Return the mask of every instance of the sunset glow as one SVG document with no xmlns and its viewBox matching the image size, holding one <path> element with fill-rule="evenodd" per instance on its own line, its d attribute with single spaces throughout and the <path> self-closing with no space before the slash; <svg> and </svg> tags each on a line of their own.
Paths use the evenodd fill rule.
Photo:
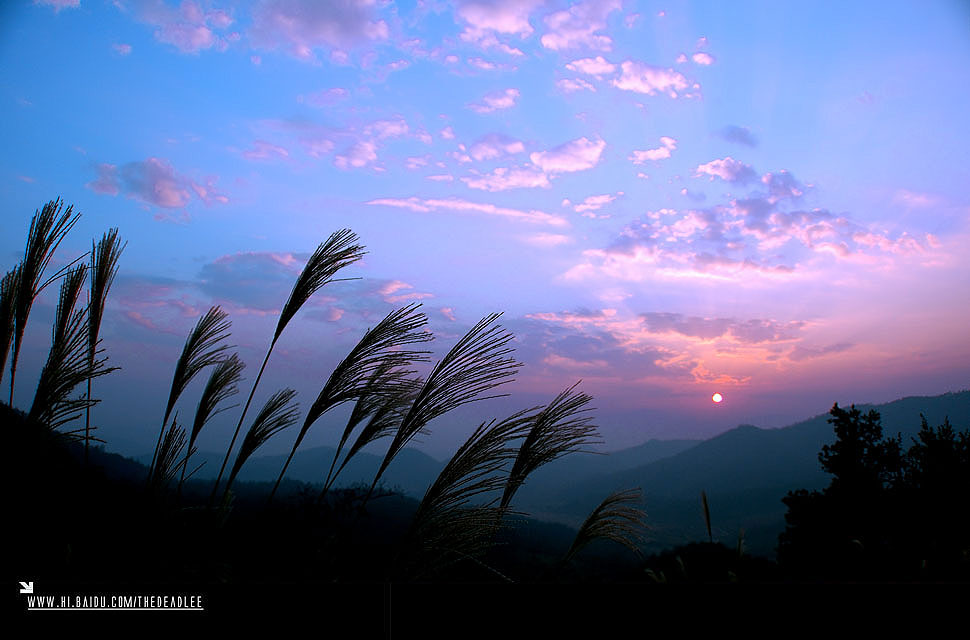
<svg viewBox="0 0 970 640">
<path fill-rule="evenodd" d="M 353 342 L 391 310 L 416 300 L 429 316 L 438 356 L 485 314 L 501 310 L 523 368 L 509 394 L 423 443 L 433 451 L 446 451 L 480 420 L 547 401 L 575 382 L 596 399 L 596 418 L 611 449 L 653 438 L 706 437 L 746 422 L 769 428 L 825 412 L 835 402 L 870 402 L 963 389 L 970 379 L 966 318 L 970 309 L 969 83 L 970 49 L 966 7 L 957 2 L 661 3 L 628 0 L 405 2 L 274 0 L 238 3 L 215 0 L 22 0 L 3 7 L 0 52 L 4 138 L 0 159 L 4 207 L 0 255 L 4 274 L 20 257 L 32 213 L 57 196 L 84 214 L 57 256 L 57 267 L 82 254 L 110 226 L 128 242 L 101 331 L 108 358 L 125 372 L 99 383 L 101 436 L 139 451 L 144 446 L 126 425 L 136 404 L 158 421 L 165 404 L 160 394 L 189 329 L 211 304 L 229 311 L 241 357 L 255 370 L 293 281 L 310 253 L 334 230 L 351 228 L 369 253 L 304 307 L 278 346 L 266 383 L 295 386 L 304 409 Z M 45 359 L 56 292 L 53 286 L 39 298 L 25 348 L 22 379 L 35 378 Z M 713 385 L 732 400 L 713 411 L 702 401 Z M 25 382 L 14 403 L 29 406 L 31 389 Z M 313 433 L 326 442 L 337 439 L 335 427 Z M 218 424 L 204 434 L 215 443 L 225 437 Z"/>
</svg>

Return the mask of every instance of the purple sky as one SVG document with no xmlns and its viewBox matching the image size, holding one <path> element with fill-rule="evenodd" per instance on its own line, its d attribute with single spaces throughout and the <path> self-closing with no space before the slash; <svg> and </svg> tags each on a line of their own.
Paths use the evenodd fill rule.
<svg viewBox="0 0 970 640">
<path fill-rule="evenodd" d="M 484 314 L 502 310 L 524 366 L 506 401 L 485 403 L 434 424 L 424 447 L 442 456 L 481 419 L 545 401 L 578 380 L 593 396 L 607 449 L 631 445 L 653 437 L 708 437 L 744 422 L 777 427 L 827 410 L 833 402 L 883 402 L 905 395 L 941 393 L 970 387 L 970 254 L 970 77 L 970 10 L 961 2 L 740 3 L 518 0 L 447 2 L 269 0 L 260 2 L 44 0 L 5 3 L 0 11 L 1 116 L 0 185 L 5 204 L 0 252 L 7 270 L 18 260 L 32 213 L 58 195 L 84 214 L 55 261 L 62 264 L 86 250 L 109 227 L 118 226 L 127 246 L 102 331 L 110 362 L 125 369 L 96 384 L 105 402 L 95 410 L 102 436 L 121 451 L 143 450 L 161 417 L 172 370 L 187 331 L 211 304 L 222 304 L 234 322 L 234 340 L 253 377 L 293 281 L 309 253 L 335 229 L 350 227 L 370 252 L 344 274 L 362 279 L 328 285 L 303 309 L 280 342 L 259 396 L 293 385 L 306 408 L 335 364 L 366 329 L 396 306 L 420 300 L 441 353 Z M 54 290 L 36 306 L 15 400 L 24 408 L 46 353 Z M 310 443 L 335 442 L 336 425 L 325 420 L 311 432 Z M 202 447 L 223 448 L 227 425 L 217 423 L 201 440 Z M 181 410 L 192 415 L 198 384 L 186 393 Z"/>
</svg>

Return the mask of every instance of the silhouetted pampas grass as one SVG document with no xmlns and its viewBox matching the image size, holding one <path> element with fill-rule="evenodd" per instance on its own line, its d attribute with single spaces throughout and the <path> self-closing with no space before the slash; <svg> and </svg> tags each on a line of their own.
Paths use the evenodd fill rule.
<svg viewBox="0 0 970 640">
<path fill-rule="evenodd" d="M 502 314 L 489 314 L 477 324 L 436 364 L 399 425 L 389 448 L 372 483 L 368 496 L 372 493 L 383 474 L 401 449 L 433 419 L 466 403 L 499 396 L 480 397 L 481 395 L 512 379 L 521 364 L 509 355 L 514 350 L 507 346 L 514 336 L 495 323 Z"/>
<path fill-rule="evenodd" d="M 187 339 L 176 365 L 164 418 L 149 470 L 149 476 L 152 475 L 161 444 L 165 425 L 179 397 L 191 380 L 205 367 L 216 364 L 225 359 L 225 352 L 230 346 L 220 343 L 228 337 L 231 324 L 226 313 L 217 306 L 213 306 L 199 320 Z"/>
<path fill-rule="evenodd" d="M 184 482 L 185 474 L 190 456 L 194 453 L 194 444 L 203 427 L 216 415 L 232 407 L 216 408 L 220 404 L 238 392 L 237 384 L 241 379 L 241 373 L 245 366 L 236 353 L 230 357 L 218 363 L 213 370 L 200 398 L 189 438 L 185 464 L 182 469 L 179 487 Z"/>
<path fill-rule="evenodd" d="M 638 543 L 642 536 L 644 512 L 635 506 L 642 502 L 642 491 L 638 488 L 614 492 L 605 498 L 590 514 L 582 524 L 571 546 L 562 560 L 563 564 L 567 563 L 580 551 L 590 543 L 598 539 L 610 540 L 621 544 L 639 554 Z"/>
<path fill-rule="evenodd" d="M 365 253 L 363 246 L 358 244 L 358 236 L 348 229 L 343 229 L 334 233 L 323 243 L 319 245 L 304 267 L 281 311 L 274 335 L 252 386 L 251 391 L 242 411 L 214 485 L 210 500 L 214 499 L 240 430 L 270 356 L 284 329 L 297 312 L 315 292 L 333 280 L 339 270 L 361 259 Z"/>
<path fill-rule="evenodd" d="M 0 382 L 2 382 L 14 333 L 15 323 L 15 305 L 18 293 L 21 267 L 19 265 L 7 273 L 0 281 Z"/>
<path fill-rule="evenodd" d="M 585 406 L 593 399 L 589 395 L 575 390 L 578 383 L 563 391 L 548 405 L 540 410 L 532 420 L 532 424 L 518 452 L 502 497 L 501 506 L 507 508 L 516 492 L 530 474 L 540 467 L 567 454 L 580 451 L 582 447 L 596 443 L 597 427 L 590 423 L 591 417 L 585 414 L 592 410 Z"/>
<path fill-rule="evenodd" d="M 173 418 L 171 426 L 165 434 L 157 451 L 157 458 L 149 477 L 149 486 L 156 491 L 163 489 L 173 480 L 185 463 L 186 457 L 182 455 L 186 445 L 186 437 L 184 428 L 177 424 L 177 415 Z"/>
<path fill-rule="evenodd" d="M 88 330 L 88 351 L 89 365 L 93 370 L 96 353 L 98 349 L 100 329 L 108 292 L 118 271 L 118 262 L 125 245 L 120 244 L 117 228 L 111 228 L 96 245 L 92 240 L 91 262 L 89 270 L 90 276 L 90 283 L 87 326 Z M 90 419 L 91 405 L 85 410 L 85 459 L 88 455 L 88 439 L 90 435 Z M 91 399 L 91 378 L 87 382 L 87 398 Z"/>
<path fill-rule="evenodd" d="M 43 281 L 44 273 L 60 243 L 77 221 L 80 214 L 73 213 L 73 206 L 68 206 L 65 211 L 60 200 L 56 199 L 47 203 L 32 219 L 24 256 L 19 266 L 19 276 L 14 303 L 14 329 L 10 384 L 9 404 L 13 406 L 13 395 L 18 359 L 26 324 L 34 301 L 39 293 L 53 280 L 63 274 L 67 267 L 57 272 L 50 279 Z"/>
<path fill-rule="evenodd" d="M 498 492 L 506 483 L 505 471 L 517 454 L 513 441 L 524 436 L 534 418 L 527 409 L 501 421 L 481 424 L 458 450 L 428 489 L 415 514 L 404 542 L 398 569 L 415 578 L 435 571 L 457 559 L 476 558 L 487 550 L 494 534 L 501 522 L 504 507 L 498 505 Z M 474 500 L 494 493 L 492 499 L 480 504 L 471 504 Z"/>
<path fill-rule="evenodd" d="M 282 480 L 292 458 L 312 424 L 332 408 L 358 397 L 367 388 L 374 373 L 398 370 L 404 375 L 413 363 L 427 360 L 427 352 L 404 348 L 409 345 L 429 341 L 433 337 L 423 329 L 427 322 L 426 316 L 418 311 L 419 305 L 411 305 L 393 311 L 374 327 L 369 329 L 353 349 L 334 369 L 309 410 L 299 433 L 271 494 L 271 499 Z M 390 377 L 383 382 L 393 381 Z"/>
<path fill-rule="evenodd" d="M 75 388 L 94 377 L 106 374 L 113 370 L 104 366 L 105 360 L 96 358 L 91 361 L 87 348 L 87 314 L 85 309 L 75 309 L 85 277 L 86 265 L 80 265 L 68 271 L 62 282 L 52 335 L 52 341 L 47 361 L 42 369 L 29 415 L 45 424 L 51 429 L 56 429 L 76 418 L 88 407 L 95 402 L 86 396 L 75 398 L 69 397 Z M 68 433 L 77 437 L 79 430 Z"/>
<path fill-rule="evenodd" d="M 284 389 L 272 395 L 263 406 L 243 440 L 238 454 L 227 480 L 223 496 L 224 503 L 228 496 L 231 485 L 244 464 L 252 454 L 275 434 L 295 423 L 299 414 L 297 405 L 291 402 L 297 393 L 291 389 Z"/>
</svg>

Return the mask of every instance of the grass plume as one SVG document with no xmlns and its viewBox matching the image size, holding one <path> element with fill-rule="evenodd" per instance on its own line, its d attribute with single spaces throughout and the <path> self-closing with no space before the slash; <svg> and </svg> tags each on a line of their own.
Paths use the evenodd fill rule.
<svg viewBox="0 0 970 640">
<path fill-rule="evenodd" d="M 227 479 L 223 497 L 223 502 L 227 498 L 231 485 L 248 458 L 272 436 L 295 423 L 298 417 L 298 406 L 292 401 L 296 394 L 294 390 L 287 388 L 272 395 L 263 406 L 243 440 L 231 471 Z"/>
<path fill-rule="evenodd" d="M 152 474 L 162 441 L 165 425 L 179 397 L 191 380 L 205 367 L 216 364 L 225 359 L 225 352 L 230 346 L 222 343 L 230 334 L 231 323 L 228 319 L 228 314 L 217 306 L 213 306 L 199 320 L 187 338 L 180 356 L 176 364 L 169 396 L 158 440 L 149 470 L 149 477 Z"/>
<path fill-rule="evenodd" d="M 505 472 L 517 453 L 512 443 L 526 434 L 534 417 L 528 409 L 498 422 L 482 423 L 453 456 L 427 491 L 414 516 L 404 543 L 403 558 L 410 561 L 408 570 L 422 574 L 431 572 L 458 558 L 474 558 L 488 549 L 493 535 L 500 523 L 503 510 L 497 494 L 506 483 Z M 473 501 L 489 494 L 496 494 L 491 500 L 472 505 Z"/>
<path fill-rule="evenodd" d="M 10 270 L 0 281 L 0 381 L 2 381 L 14 333 L 15 323 L 15 306 L 20 279 L 21 266 L 17 265 L 14 269 Z"/>
<path fill-rule="evenodd" d="M 582 524 L 572 544 L 562 561 L 564 565 L 589 543 L 597 539 L 605 539 L 619 543 L 639 554 L 637 543 L 642 536 L 644 512 L 634 505 L 642 503 L 642 491 L 638 488 L 613 492 L 602 501 L 591 513 Z"/>
<path fill-rule="evenodd" d="M 120 243 L 117 228 L 111 228 L 96 245 L 92 240 L 91 262 L 89 271 L 90 275 L 90 283 L 88 313 L 88 350 L 89 366 L 93 368 L 99 340 L 100 329 L 108 292 L 118 271 L 118 262 L 125 245 Z M 88 439 L 90 432 L 90 417 L 91 405 L 85 410 L 85 459 L 88 454 Z M 87 397 L 91 399 L 91 377 L 87 382 Z"/>
<path fill-rule="evenodd" d="M 415 304 L 393 311 L 366 333 L 352 350 L 334 369 L 309 410 L 299 433 L 272 492 L 272 497 L 283 478 L 292 458 L 312 424 L 331 408 L 358 397 L 367 389 L 376 373 L 397 371 L 395 377 L 400 378 L 413 363 L 427 360 L 427 352 L 404 348 L 409 345 L 428 341 L 433 337 L 423 329 L 427 322 L 426 316 L 417 310 L 421 305 Z"/>
<path fill-rule="evenodd" d="M 82 264 L 68 271 L 62 282 L 52 333 L 52 339 L 48 358 L 41 372 L 29 414 L 52 429 L 56 429 L 80 416 L 84 409 L 96 402 L 87 396 L 76 398 L 69 397 L 76 387 L 94 377 L 104 375 L 115 369 L 104 367 L 105 359 L 90 359 L 87 347 L 87 311 L 76 307 L 85 276 L 86 266 Z M 86 431 L 84 438 L 90 437 L 90 433 Z"/>
<path fill-rule="evenodd" d="M 507 346 L 514 336 L 495 323 L 502 314 L 489 314 L 477 324 L 436 364 L 399 425 L 371 486 L 372 491 L 393 459 L 415 435 L 422 431 L 431 420 L 466 403 L 499 396 L 480 397 L 481 395 L 512 379 L 521 364 L 508 355 L 514 350 Z"/>
<path fill-rule="evenodd" d="M 47 280 L 42 282 L 45 272 L 56 249 L 65 236 L 76 223 L 80 215 L 73 212 L 73 204 L 64 209 L 60 198 L 47 203 L 42 209 L 33 216 L 28 234 L 24 257 L 19 266 L 19 279 L 14 302 L 14 325 L 9 404 L 13 406 L 13 395 L 18 359 L 27 321 L 34 301 L 39 293 L 52 281 L 64 273 L 67 268 L 60 270 Z"/>
<path fill-rule="evenodd" d="M 587 414 L 591 409 L 585 406 L 593 399 L 589 395 L 575 391 L 577 383 L 560 393 L 554 400 L 535 415 L 532 425 L 518 452 L 502 497 L 501 506 L 507 508 L 516 492 L 530 474 L 540 467 L 570 453 L 579 451 L 585 446 L 596 443 L 597 429 Z"/>
<path fill-rule="evenodd" d="M 261 378 L 273 350 L 284 329 L 297 312 L 315 292 L 333 280 L 339 270 L 361 259 L 366 253 L 362 245 L 358 244 L 359 237 L 348 229 L 341 229 L 333 234 L 315 250 L 304 267 L 282 309 L 273 338 L 251 388 L 250 393 L 241 413 L 222 464 L 214 484 L 210 501 L 214 498 Z"/>
<path fill-rule="evenodd" d="M 173 418 L 171 426 L 165 434 L 158 451 L 156 463 L 153 467 L 149 479 L 149 486 L 156 491 L 165 487 L 172 481 L 186 462 L 186 458 L 182 455 L 186 445 L 186 436 L 184 428 L 177 424 L 177 415 Z"/>
<path fill-rule="evenodd" d="M 238 392 L 238 385 L 245 365 L 235 353 L 228 358 L 218 363 L 213 370 L 203 391 L 196 412 L 195 417 L 189 437 L 185 465 L 182 470 L 180 485 L 184 482 L 188 459 L 194 451 L 194 445 L 198 436 L 202 429 L 214 416 L 232 407 L 216 408 L 223 402 Z"/>
</svg>

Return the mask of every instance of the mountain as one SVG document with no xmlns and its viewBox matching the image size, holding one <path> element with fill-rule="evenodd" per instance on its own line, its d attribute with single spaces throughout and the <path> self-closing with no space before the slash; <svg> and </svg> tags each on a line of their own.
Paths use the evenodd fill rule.
<svg viewBox="0 0 970 640">
<path fill-rule="evenodd" d="M 579 489 L 560 492 L 558 499 L 560 521 L 576 525 L 609 492 L 619 488 L 641 487 L 644 492 L 649 524 L 653 527 L 653 538 L 660 547 L 706 538 L 699 497 L 703 490 L 707 495 L 716 536 L 729 543 L 738 536 L 739 529 L 745 528 L 745 543 L 751 551 L 770 555 L 784 526 L 785 508 L 781 501 L 788 491 L 801 488 L 820 489 L 828 485 L 829 477 L 821 471 L 817 458 L 822 445 L 833 443 L 834 435 L 826 413 L 780 429 L 762 429 L 749 425 L 742 425 L 674 455 L 621 471 L 582 479 Z M 863 412 L 874 409 L 881 414 L 884 437 L 901 433 L 905 447 L 920 429 L 922 413 L 931 425 L 941 424 L 947 416 L 957 430 L 970 428 L 970 390 L 933 397 L 909 397 L 881 405 L 857 405 Z"/>
<path fill-rule="evenodd" d="M 404 448 L 396 457 L 383 476 L 382 483 L 387 489 L 394 489 L 411 496 L 421 498 L 445 464 L 414 448 Z M 333 447 L 322 446 L 299 451 L 294 456 L 285 474 L 288 480 L 322 484 L 332 463 L 335 450 Z M 359 484 L 370 485 L 384 457 L 360 451 L 340 474 L 334 487 L 346 487 Z M 286 455 L 270 455 L 250 457 L 239 473 L 238 480 L 244 482 L 275 482 L 286 460 Z M 192 477 L 197 480 L 208 479 L 213 481 L 223 463 L 224 455 L 212 452 L 198 452 L 190 459 L 190 470 L 203 465 Z M 150 462 L 151 456 L 143 456 L 138 459 L 146 465 Z"/>
</svg>

